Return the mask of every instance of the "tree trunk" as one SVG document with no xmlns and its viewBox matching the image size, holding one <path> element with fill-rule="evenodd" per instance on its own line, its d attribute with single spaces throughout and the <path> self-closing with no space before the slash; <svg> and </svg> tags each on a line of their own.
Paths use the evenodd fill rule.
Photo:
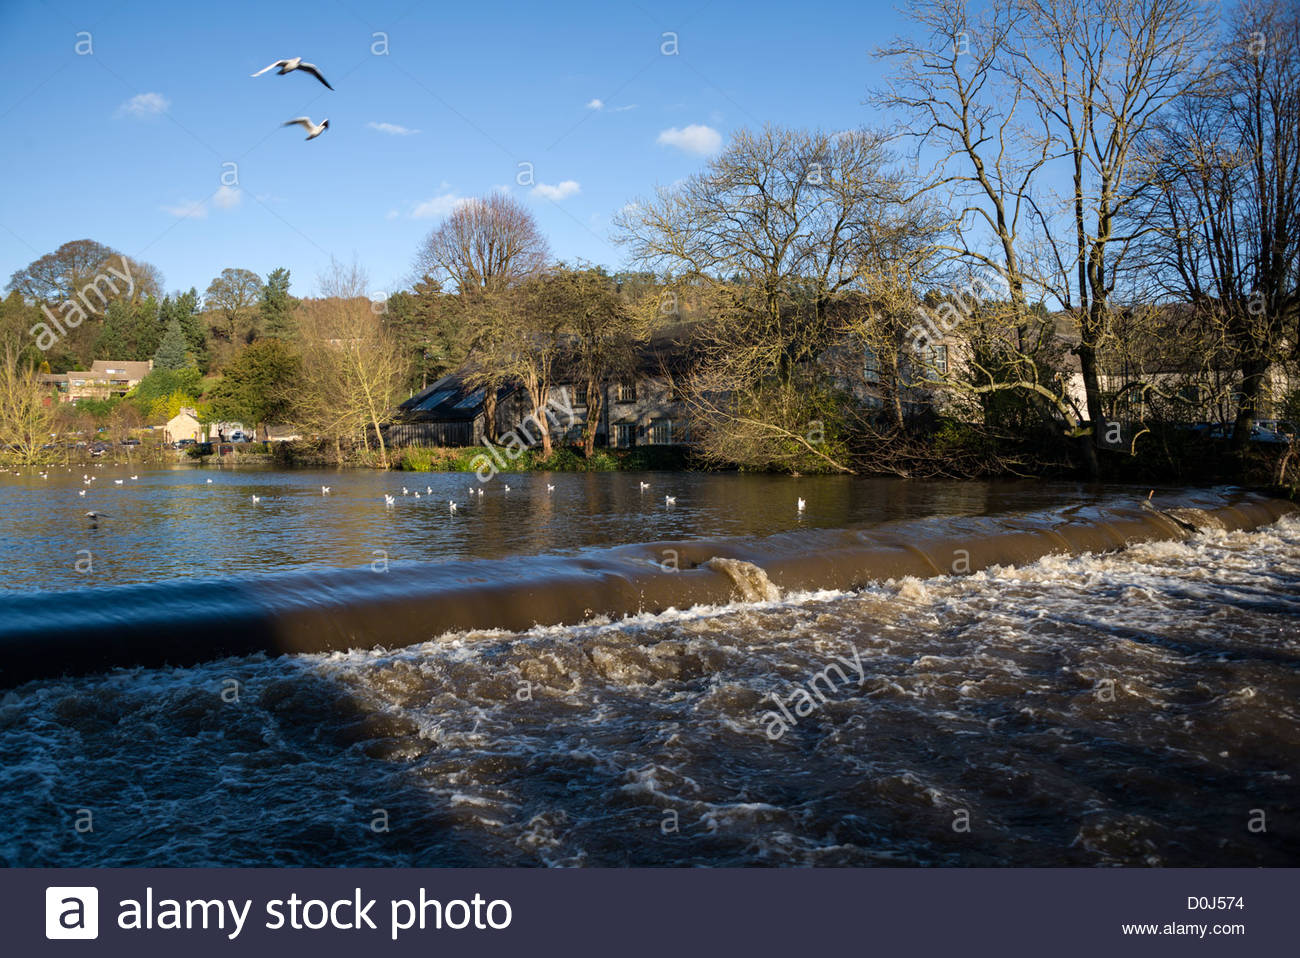
<svg viewBox="0 0 1300 958">
<path fill-rule="evenodd" d="M 1257 415 L 1259 403 L 1267 375 L 1269 363 L 1265 360 L 1256 358 L 1243 361 L 1241 365 L 1242 380 L 1240 390 L 1241 399 L 1236 414 L 1231 443 L 1232 450 L 1240 452 L 1244 450 L 1249 439 L 1253 422 Z"/>
<path fill-rule="evenodd" d="M 488 384 L 484 387 L 485 391 L 484 400 L 484 413 L 485 417 L 484 428 L 484 434 L 489 442 L 495 443 L 498 437 L 497 422 L 497 397 L 495 385 Z"/>
<path fill-rule="evenodd" d="M 587 409 L 586 420 L 584 424 L 584 455 L 588 460 L 594 455 L 596 435 L 602 410 L 601 401 L 602 391 L 599 384 L 593 381 L 589 381 L 584 389 Z"/>
</svg>

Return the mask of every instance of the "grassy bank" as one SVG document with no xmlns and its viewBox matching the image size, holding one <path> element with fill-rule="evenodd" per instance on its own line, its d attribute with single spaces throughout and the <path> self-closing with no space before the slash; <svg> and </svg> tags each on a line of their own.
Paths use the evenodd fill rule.
<svg viewBox="0 0 1300 958">
<path fill-rule="evenodd" d="M 680 446 L 650 446 L 625 449 L 599 449 L 588 459 L 578 447 L 564 446 L 555 448 L 549 457 L 543 457 L 538 449 L 528 449 L 513 460 L 501 446 L 495 449 L 495 457 L 484 446 L 473 447 L 409 447 L 398 450 L 394 457 L 395 468 L 406 471 L 475 472 L 483 468 L 494 468 L 499 472 L 528 472 L 532 471 L 581 472 L 674 470 L 691 469 L 692 464 L 688 449 Z"/>
</svg>

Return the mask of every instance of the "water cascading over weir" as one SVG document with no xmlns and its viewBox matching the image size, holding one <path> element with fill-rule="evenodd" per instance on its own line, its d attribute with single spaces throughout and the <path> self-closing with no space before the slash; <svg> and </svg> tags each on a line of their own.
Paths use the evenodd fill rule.
<svg viewBox="0 0 1300 958">
<path fill-rule="evenodd" d="M 806 529 L 760 538 L 718 538 L 620 546 L 574 555 L 413 564 L 378 573 L 366 568 L 147 584 L 81 591 L 0 596 L 0 688 L 35 679 L 98 672 L 115 667 L 183 665 L 254 653 L 287 654 L 412 645 L 451 631 L 475 629 L 524 630 L 536 625 L 575 624 L 596 616 L 612 617 L 734 601 L 770 601 L 789 590 L 850 589 L 892 578 L 968 574 L 997 565 L 1021 565 L 1049 555 L 1110 552 L 1144 541 L 1185 539 L 1201 530 L 1247 530 L 1266 525 L 1297 509 L 1292 503 L 1247 493 L 1203 494 L 1102 508 L 1089 506 L 1035 515 L 927 519 L 856 529 Z"/>
</svg>

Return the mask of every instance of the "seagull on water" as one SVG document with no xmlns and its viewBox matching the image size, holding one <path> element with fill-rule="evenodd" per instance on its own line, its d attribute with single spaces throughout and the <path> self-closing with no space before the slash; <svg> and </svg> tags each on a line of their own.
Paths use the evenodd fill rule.
<svg viewBox="0 0 1300 958">
<path fill-rule="evenodd" d="M 214 481 L 210 478 L 209 478 L 206 480 L 207 484 L 212 484 L 213 482 Z"/>
<path fill-rule="evenodd" d="M 665 495 L 665 505 L 674 505 L 676 501 L 676 497 L 669 495 Z"/>
<path fill-rule="evenodd" d="M 553 484 L 547 484 L 547 489 L 548 493 L 550 493 L 554 491 L 555 487 Z"/>
<path fill-rule="evenodd" d="M 261 497 L 252 494 L 251 499 L 254 504 L 261 502 Z"/>
<path fill-rule="evenodd" d="M 481 488 L 477 490 L 477 495 L 481 497 L 482 496 L 484 495 L 484 492 Z"/>
<path fill-rule="evenodd" d="M 511 489 L 511 488 L 509 484 L 504 484 L 504 491 L 508 493 Z"/>
<path fill-rule="evenodd" d="M 642 480 L 639 485 L 640 485 L 640 491 L 644 492 L 650 488 L 650 484 Z"/>
<path fill-rule="evenodd" d="M 418 500 L 419 499 L 421 498 L 421 494 L 417 490 L 414 494 L 414 498 Z"/>
<path fill-rule="evenodd" d="M 129 478 L 133 481 L 137 481 L 138 479 L 138 475 L 133 475 Z"/>
<path fill-rule="evenodd" d="M 431 486 L 426 486 L 426 494 L 431 495 L 432 495 L 432 490 Z"/>
<path fill-rule="evenodd" d="M 391 495 L 385 494 L 384 498 L 386 506 L 391 508 L 395 502 L 395 497 Z"/>
<path fill-rule="evenodd" d="M 84 489 L 79 491 L 79 496 L 84 497 L 86 494 L 86 489 L 85 491 Z"/>
<path fill-rule="evenodd" d="M 303 61 L 301 57 L 295 57 L 279 60 L 251 75 L 251 77 L 257 77 L 264 74 L 273 69 L 279 68 L 276 75 L 284 75 L 292 71 L 300 70 L 313 76 L 329 89 L 333 90 L 332 86 L 328 83 L 315 65 Z"/>
<path fill-rule="evenodd" d="M 125 480 L 117 479 L 113 481 L 115 485 L 123 485 L 124 481 Z"/>
<path fill-rule="evenodd" d="M 320 125 L 316 124 L 308 117 L 299 117 L 284 122 L 281 126 L 301 125 L 307 130 L 309 134 L 306 138 L 308 141 L 317 137 L 323 133 L 329 126 L 329 119 L 324 119 Z"/>
<path fill-rule="evenodd" d="M 453 500 L 449 500 L 449 513 L 455 513 L 457 509 L 457 505 Z"/>
<path fill-rule="evenodd" d="M 804 512 L 806 503 L 804 499 L 801 497 L 797 499 L 797 512 Z"/>
<path fill-rule="evenodd" d="M 330 491 L 330 486 L 321 485 L 321 495 L 325 496 L 329 495 Z"/>
<path fill-rule="evenodd" d="M 403 487 L 402 490 L 402 495 L 405 496 L 409 495 L 409 491 L 407 487 Z"/>
</svg>

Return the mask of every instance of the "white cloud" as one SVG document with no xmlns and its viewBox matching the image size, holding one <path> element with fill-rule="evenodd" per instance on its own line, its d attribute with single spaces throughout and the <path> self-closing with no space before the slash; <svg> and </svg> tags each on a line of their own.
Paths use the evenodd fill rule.
<svg viewBox="0 0 1300 958">
<path fill-rule="evenodd" d="M 638 105 L 634 104 L 612 107 L 607 107 L 604 101 L 598 98 L 594 98 L 585 104 L 586 108 L 595 111 L 600 111 L 608 109 L 609 112 L 623 112 L 636 109 Z"/>
<path fill-rule="evenodd" d="M 391 209 L 386 213 L 385 218 L 388 220 L 392 220 L 397 219 L 400 215 L 399 211 L 395 209 Z"/>
<path fill-rule="evenodd" d="M 222 185 L 212 197 L 213 206 L 223 209 L 232 209 L 240 205 L 242 201 L 242 191 L 237 187 Z"/>
<path fill-rule="evenodd" d="M 163 211 L 178 218 L 205 219 L 208 215 L 210 207 L 221 210 L 232 210 L 241 205 L 243 197 L 242 190 L 238 187 L 223 185 L 208 200 L 193 201 L 183 200 L 174 205 L 165 205 L 161 207 Z"/>
<path fill-rule="evenodd" d="M 404 127 L 400 125 L 386 122 L 372 122 L 367 123 L 368 127 L 387 134 L 398 136 L 406 136 L 416 134 L 420 132 L 419 130 Z"/>
<path fill-rule="evenodd" d="M 574 180 L 565 180 L 556 185 L 539 183 L 532 189 L 532 194 L 557 202 L 580 192 L 580 184 Z"/>
<path fill-rule="evenodd" d="M 206 218 L 207 214 L 206 204 L 202 201 L 182 201 L 175 205 L 165 205 L 160 208 L 168 214 L 178 218 L 186 218 L 201 219 Z"/>
<path fill-rule="evenodd" d="M 468 200 L 452 191 L 448 191 L 416 205 L 411 213 L 411 217 L 417 219 L 446 216 Z"/>
<path fill-rule="evenodd" d="M 165 112 L 170 106 L 170 101 L 159 93 L 150 92 L 137 95 L 121 105 L 117 112 L 119 116 L 126 115 L 138 118 L 147 118 L 159 115 Z"/>
<path fill-rule="evenodd" d="M 716 130 L 703 124 L 692 124 L 682 128 L 673 127 L 661 132 L 656 140 L 659 144 L 673 146 L 688 152 L 704 155 L 713 153 L 720 149 L 722 142 L 721 134 Z"/>
</svg>

